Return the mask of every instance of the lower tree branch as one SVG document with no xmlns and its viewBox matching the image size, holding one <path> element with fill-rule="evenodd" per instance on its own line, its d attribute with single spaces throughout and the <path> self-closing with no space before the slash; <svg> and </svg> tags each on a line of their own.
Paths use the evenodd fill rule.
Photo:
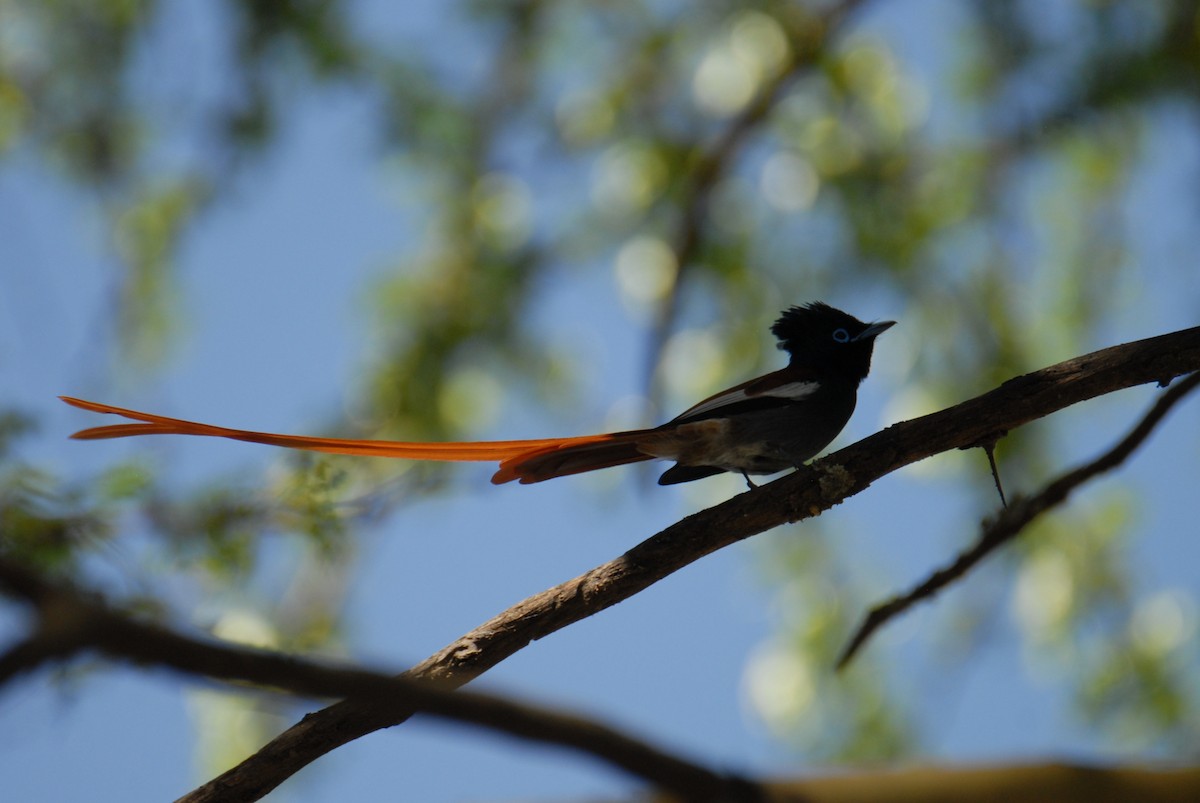
<svg viewBox="0 0 1200 803">
<path fill-rule="evenodd" d="M 13 660 L 19 671 L 28 671 L 50 659 L 62 659 L 86 650 L 96 650 L 109 658 L 232 682 L 245 682 L 306 697 L 368 697 L 388 706 L 400 706 L 428 715 L 480 726 L 524 739 L 577 749 L 682 798 L 751 803 L 763 799 L 758 786 L 738 777 L 715 773 L 589 718 L 492 695 L 441 689 L 432 684 L 353 667 L 334 667 L 270 652 L 189 637 L 157 625 L 142 623 L 104 604 L 97 595 L 85 595 L 69 587 L 53 584 L 11 560 L 0 558 L 0 590 L 32 602 L 40 612 L 39 633 L 5 654 L 19 659 L 32 648 L 34 660 Z"/>
<path fill-rule="evenodd" d="M 1036 803 L 1123 803 L 1128 800 L 1187 803 L 1200 798 L 1200 768 L 1099 767 L 1061 764 L 1016 765 L 988 767 L 934 767 L 756 782 L 711 772 L 588 719 L 483 694 L 445 690 L 357 668 L 327 666 L 274 653 L 188 637 L 156 625 L 142 623 L 104 604 L 97 595 L 83 594 L 68 586 L 55 584 L 15 562 L 0 558 L 0 590 L 35 604 L 41 616 L 41 632 L 48 635 L 28 670 L 48 659 L 62 659 L 85 650 L 95 650 L 117 660 L 164 667 L 186 673 L 283 690 L 302 696 L 371 696 L 382 702 L 395 700 L 427 714 L 479 725 L 530 740 L 578 749 L 652 783 L 676 800 L 803 803 L 891 803 L 1013 799 Z"/>
<path fill-rule="evenodd" d="M 7 649 L 0 657 L 0 689 L 12 679 L 35 670 L 47 662 L 63 657 L 64 651 L 51 644 L 39 634 L 34 634 Z"/>
<path fill-rule="evenodd" d="M 930 599 L 951 583 L 959 579 L 995 550 L 1016 537 L 1039 515 L 1063 503 L 1075 489 L 1097 476 L 1118 467 L 1142 444 L 1171 408 L 1200 384 L 1200 373 L 1193 373 L 1162 396 L 1129 434 L 1103 455 L 1059 477 L 1033 496 L 1016 500 L 985 526 L 978 541 L 949 565 L 935 572 L 912 590 L 872 608 L 838 659 L 837 668 L 843 669 L 871 636 L 886 623 L 919 602 Z"/>
<path fill-rule="evenodd" d="M 815 516 L 863 490 L 882 476 L 935 454 L 990 442 L 1022 425 L 1097 396 L 1151 382 L 1165 383 L 1177 376 L 1200 370 L 1200 326 L 1094 352 L 1008 381 L 992 391 L 942 411 L 897 424 L 770 483 L 681 520 L 608 563 L 515 605 L 406 672 L 406 677 L 434 680 L 451 688 L 462 685 L 534 641 L 626 599 L 703 556 L 766 530 Z M 347 699 L 306 717 L 243 762 L 182 798 L 187 801 L 255 801 L 321 755 L 365 734 L 403 722 L 413 711 L 406 705 L 364 697 Z"/>
<path fill-rule="evenodd" d="M 768 784 L 769 799 L 773 801 L 801 801 L 811 803 L 979 803 L 985 801 L 1019 801 L 1023 803 L 1130 803 L 1134 801 L 1153 801 L 1157 803 L 1191 803 L 1200 798 L 1200 767 L 1174 768 L 1102 767 L 1056 763 L 971 767 L 927 767 L 859 773 Z"/>
</svg>

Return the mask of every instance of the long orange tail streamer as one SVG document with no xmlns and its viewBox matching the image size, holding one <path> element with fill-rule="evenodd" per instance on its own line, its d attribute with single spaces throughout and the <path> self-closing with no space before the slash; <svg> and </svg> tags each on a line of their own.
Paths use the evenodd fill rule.
<svg viewBox="0 0 1200 803">
<path fill-rule="evenodd" d="M 642 431 L 562 438 L 477 442 L 432 443 L 326 438 L 277 434 L 221 427 L 132 410 L 66 396 L 59 396 L 66 404 L 94 412 L 115 414 L 141 423 L 111 425 L 86 429 L 72 434 L 73 439 L 94 440 L 156 434 L 172 434 L 218 437 L 282 447 L 337 454 L 439 461 L 499 461 L 501 466 L 491 480 L 497 484 L 517 480 L 525 484 L 615 465 L 652 459 L 652 455 L 639 451 L 636 442 L 649 433 Z"/>
</svg>

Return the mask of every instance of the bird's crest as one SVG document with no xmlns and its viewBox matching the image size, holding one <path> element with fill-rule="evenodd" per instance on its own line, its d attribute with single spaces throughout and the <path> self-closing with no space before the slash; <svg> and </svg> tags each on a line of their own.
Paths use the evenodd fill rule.
<svg viewBox="0 0 1200 803">
<path fill-rule="evenodd" d="M 845 328 L 852 337 L 867 328 L 867 324 L 846 313 L 832 307 L 822 302 L 813 302 L 802 306 L 794 306 L 785 311 L 773 325 L 771 331 L 779 340 L 778 348 L 794 355 L 828 339 L 831 332 L 840 327 Z"/>
</svg>

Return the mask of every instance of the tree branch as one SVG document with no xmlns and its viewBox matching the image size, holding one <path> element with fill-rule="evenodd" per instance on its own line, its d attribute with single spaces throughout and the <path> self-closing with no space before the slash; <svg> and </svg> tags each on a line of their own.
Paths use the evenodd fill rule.
<svg viewBox="0 0 1200 803">
<path fill-rule="evenodd" d="M 1200 370 L 1200 326 L 1095 352 L 1013 379 L 990 392 L 947 409 L 892 426 L 779 479 L 679 521 L 610 562 L 515 605 L 406 672 L 407 677 L 433 680 L 450 687 L 463 685 L 537 639 L 623 601 L 657 581 L 712 552 L 774 527 L 812 517 L 860 492 L 885 474 L 939 453 L 991 442 L 1004 433 L 1077 403 L 1118 390 L 1151 382 L 1165 383 L 1179 375 Z M 187 802 L 255 800 L 322 755 L 365 734 L 403 722 L 413 711 L 403 705 L 367 698 L 350 698 L 308 716 L 238 765 L 184 797 Z"/>
<path fill-rule="evenodd" d="M 1020 801 L 1024 803 L 1127 803 L 1131 801 L 1153 801 L 1157 803 L 1190 803 L 1200 798 L 1200 769 L 1193 767 L 1150 768 L 1136 767 L 1101 767 L 1076 764 L 1047 763 L 1039 764 L 969 767 L 919 767 L 897 770 L 871 771 L 847 775 L 807 778 L 797 781 L 773 783 L 768 786 L 771 801 L 802 801 L 812 803 L 980 803 L 987 801 Z"/>
<path fill-rule="evenodd" d="M 15 562 L 0 557 L 0 590 L 33 603 L 40 613 L 38 633 L 4 655 L 22 657 L 33 644 L 32 660 L 12 661 L 19 671 L 32 669 L 50 659 L 61 659 L 91 649 L 113 659 L 144 665 L 165 667 L 179 672 L 284 691 L 303 697 L 370 698 L 389 706 L 400 706 L 428 715 L 480 726 L 525 739 L 579 750 L 686 800 L 761 801 L 763 792 L 747 779 L 715 773 L 589 718 L 494 695 L 447 690 L 433 684 L 352 667 L 334 667 L 271 652 L 188 637 L 158 625 L 141 623 L 107 605 L 96 595 L 85 595 L 70 587 L 53 584 Z"/>
<path fill-rule="evenodd" d="M 820 63 L 827 53 L 828 43 L 862 4 L 863 0 L 841 0 L 818 17 L 807 19 L 801 31 L 790 31 L 788 60 L 762 86 L 753 101 L 706 147 L 697 147 L 683 173 L 689 178 L 679 205 L 681 216 L 671 243 L 677 266 L 675 281 L 658 309 L 649 338 L 646 367 L 646 387 L 652 401 L 658 396 L 655 379 L 660 354 L 676 319 L 685 275 L 700 251 L 705 220 L 713 192 L 737 156 L 746 140 L 768 117 L 786 96 L 786 92 L 804 71 Z"/>
<path fill-rule="evenodd" d="M 908 592 L 878 605 L 871 609 L 843 651 L 837 662 L 837 669 L 843 669 L 871 636 L 886 623 L 919 602 L 930 599 L 951 583 L 961 578 L 988 555 L 1017 536 L 1039 515 L 1063 503 L 1076 488 L 1097 476 L 1118 467 L 1141 445 L 1172 407 L 1200 384 L 1200 373 L 1193 373 L 1162 396 L 1136 426 L 1117 444 L 1098 458 L 1062 475 L 1030 498 L 1016 500 L 989 523 L 985 523 L 978 541 L 949 565 L 937 570 L 923 582 Z"/>
<path fill-rule="evenodd" d="M 64 651 L 55 647 L 39 634 L 35 634 L 13 645 L 0 656 L 0 688 L 16 677 L 34 671 L 43 664 L 64 656 Z"/>
</svg>

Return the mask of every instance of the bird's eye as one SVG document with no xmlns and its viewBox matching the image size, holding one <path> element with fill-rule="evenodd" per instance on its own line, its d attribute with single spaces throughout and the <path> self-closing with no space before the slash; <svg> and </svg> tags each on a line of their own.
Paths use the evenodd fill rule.
<svg viewBox="0 0 1200 803">
<path fill-rule="evenodd" d="M 843 328 L 838 328 L 833 332 L 832 336 L 835 341 L 841 343 L 849 342 L 850 338 L 848 331 Z"/>
</svg>

